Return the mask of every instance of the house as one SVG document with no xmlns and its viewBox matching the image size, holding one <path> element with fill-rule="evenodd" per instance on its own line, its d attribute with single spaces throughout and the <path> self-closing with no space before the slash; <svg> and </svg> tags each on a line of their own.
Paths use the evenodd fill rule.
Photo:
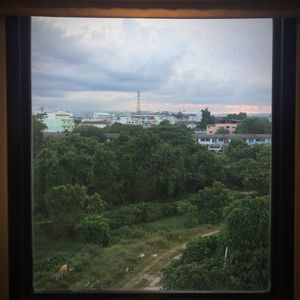
<svg viewBox="0 0 300 300">
<path fill-rule="evenodd" d="M 217 123 L 215 124 L 211 124 L 207 125 L 206 133 L 209 134 L 215 134 L 217 133 L 219 129 L 223 129 L 227 130 L 229 134 L 235 133 L 236 129 L 238 124 L 236 123 Z"/>
<path fill-rule="evenodd" d="M 75 127 L 74 117 L 72 113 L 67 112 L 63 111 L 60 111 L 56 112 L 46 113 L 42 119 L 41 119 L 43 123 L 48 127 L 43 131 L 47 132 L 57 132 L 72 131 Z"/>
<path fill-rule="evenodd" d="M 218 152 L 222 152 L 226 146 L 228 146 L 232 140 L 242 140 L 246 142 L 249 146 L 265 144 L 266 145 L 271 145 L 271 134 L 214 134 L 200 133 L 196 133 L 192 135 L 194 139 L 198 144 L 207 146 L 210 151 Z"/>
</svg>

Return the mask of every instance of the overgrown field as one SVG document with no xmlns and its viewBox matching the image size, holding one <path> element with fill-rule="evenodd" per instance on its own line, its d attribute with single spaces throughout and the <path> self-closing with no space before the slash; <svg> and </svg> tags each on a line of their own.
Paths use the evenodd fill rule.
<svg viewBox="0 0 300 300">
<path fill-rule="evenodd" d="M 116 242 L 108 247 L 98 246 L 94 244 L 88 244 L 80 238 L 66 238 L 59 240 L 46 233 L 40 232 L 35 235 L 35 251 L 34 255 L 35 285 L 35 290 L 48 290 L 67 289 L 71 290 L 92 289 L 115 289 L 120 288 L 153 260 L 175 246 L 180 245 L 200 235 L 217 229 L 219 227 L 205 225 L 189 228 L 186 227 L 187 216 L 182 216 L 178 217 L 168 217 L 155 222 L 141 224 L 138 226 L 133 226 L 119 229 L 112 232 L 112 239 Z M 70 266 L 70 270 L 67 280 L 57 281 L 56 274 L 59 268 L 66 263 Z"/>
</svg>

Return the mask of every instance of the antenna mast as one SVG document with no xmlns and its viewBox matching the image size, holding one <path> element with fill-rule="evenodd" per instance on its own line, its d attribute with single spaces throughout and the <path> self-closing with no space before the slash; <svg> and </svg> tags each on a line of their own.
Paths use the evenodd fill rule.
<svg viewBox="0 0 300 300">
<path fill-rule="evenodd" d="M 137 91 L 137 102 L 136 113 L 139 114 L 141 113 L 140 96 L 140 91 Z"/>
</svg>

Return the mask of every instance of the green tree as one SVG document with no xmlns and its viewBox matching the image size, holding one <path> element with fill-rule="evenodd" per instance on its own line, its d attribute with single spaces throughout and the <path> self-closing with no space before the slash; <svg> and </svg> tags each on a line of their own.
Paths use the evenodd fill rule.
<svg viewBox="0 0 300 300">
<path fill-rule="evenodd" d="M 56 185 L 60 185 L 60 170 L 61 168 L 57 154 L 54 150 L 44 147 L 37 155 L 33 161 L 33 198 L 34 214 L 41 214 L 47 217 L 48 212 L 44 197 L 49 188 Z"/>
<path fill-rule="evenodd" d="M 271 123 L 270 121 L 266 119 L 256 118 L 247 118 L 242 120 L 240 124 L 237 126 L 236 131 L 237 134 L 270 134 L 271 132 Z"/>
<path fill-rule="evenodd" d="M 87 242 L 91 243 L 95 243 L 100 245 L 107 246 L 109 245 L 110 232 L 108 219 L 101 214 L 98 214 L 94 215 L 86 216 L 83 220 L 81 224 L 80 229 L 82 236 Z"/>
<path fill-rule="evenodd" d="M 216 132 L 218 134 L 229 134 L 230 133 L 229 130 L 223 127 L 219 128 L 218 129 Z"/>
<path fill-rule="evenodd" d="M 234 113 L 232 114 L 228 114 L 226 117 L 227 120 L 242 120 L 247 118 L 247 114 L 245 112 L 241 112 L 238 114 Z"/>
<path fill-rule="evenodd" d="M 187 220 L 187 226 L 192 227 L 198 225 L 198 219 L 197 210 L 197 206 L 192 204 L 188 201 L 182 201 L 178 203 L 177 209 L 179 213 L 184 214 L 188 217 Z"/>
<path fill-rule="evenodd" d="M 99 194 L 97 193 L 95 193 L 91 196 L 87 196 L 85 202 L 85 210 L 88 214 L 93 215 L 98 215 L 102 214 L 107 206 L 107 203 L 103 200 L 101 198 Z"/>
<path fill-rule="evenodd" d="M 225 180 L 228 185 L 236 189 L 258 192 L 263 195 L 267 195 L 270 191 L 271 171 L 271 160 L 270 145 L 262 145 L 248 146 L 245 142 L 238 140 L 233 140 L 225 153 L 227 160 L 225 168 Z"/>
<path fill-rule="evenodd" d="M 208 109 L 208 108 L 203 109 L 205 110 L 201 110 L 202 114 L 201 127 L 203 128 L 207 128 L 205 127 L 209 124 L 214 124 L 216 123 L 216 119 L 215 117 L 211 115 L 211 113 Z"/>
<path fill-rule="evenodd" d="M 222 291 L 226 290 L 241 291 L 255 291 L 268 289 L 269 273 L 269 199 L 266 197 L 248 198 L 237 199 L 230 203 L 228 207 L 224 209 L 225 223 L 225 228 L 217 235 L 199 238 L 189 243 L 183 253 L 180 259 L 172 262 L 168 267 L 163 270 L 163 285 L 165 289 L 180 290 L 207 290 Z M 227 252 L 226 263 L 224 254 L 227 247 Z"/>
<path fill-rule="evenodd" d="M 44 137 L 43 132 L 43 130 L 47 129 L 47 127 L 41 120 L 41 119 L 34 115 L 32 117 L 32 134 L 33 152 L 33 157 L 35 158 L 38 153 L 41 149 L 43 144 Z"/>
<path fill-rule="evenodd" d="M 86 137 L 90 137 L 95 138 L 98 142 L 103 143 L 106 141 L 106 137 L 103 132 L 102 129 L 98 128 L 95 126 L 83 125 L 79 125 L 81 126 L 77 126 L 73 131 L 73 133 L 77 133 L 81 136 Z"/>
<path fill-rule="evenodd" d="M 235 194 L 231 191 L 225 187 L 225 185 L 220 182 L 214 182 L 211 187 L 207 187 L 197 193 L 192 195 L 190 202 L 197 208 L 198 224 L 205 224 L 209 223 L 211 224 L 215 224 L 219 223 L 222 219 L 223 210 L 225 206 L 232 202 L 235 198 Z"/>
<path fill-rule="evenodd" d="M 68 236 L 73 235 L 78 229 L 84 216 L 84 206 L 86 202 L 87 196 L 86 189 L 84 186 L 74 185 L 62 185 L 50 188 L 45 197 L 49 212 L 50 217 L 53 223 L 54 235 L 59 236 Z"/>
<path fill-rule="evenodd" d="M 161 126 L 166 125 L 170 125 L 170 121 L 166 119 L 165 119 L 161 121 L 159 125 L 163 125 Z"/>
</svg>

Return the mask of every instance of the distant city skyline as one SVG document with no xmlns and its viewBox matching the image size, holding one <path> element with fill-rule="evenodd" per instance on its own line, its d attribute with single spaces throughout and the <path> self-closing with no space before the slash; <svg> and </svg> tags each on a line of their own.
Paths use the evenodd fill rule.
<svg viewBox="0 0 300 300">
<path fill-rule="evenodd" d="M 213 114 L 223 114 L 243 112 L 250 114 L 271 113 L 272 57 L 272 19 L 196 20 L 109 19 L 57 18 L 33 17 L 32 24 L 32 79 L 33 111 L 43 107 L 49 111 L 65 110 L 70 111 L 136 111 L 137 101 L 137 91 L 141 91 L 141 111 L 183 111 L 196 113 L 207 107 Z"/>
</svg>

